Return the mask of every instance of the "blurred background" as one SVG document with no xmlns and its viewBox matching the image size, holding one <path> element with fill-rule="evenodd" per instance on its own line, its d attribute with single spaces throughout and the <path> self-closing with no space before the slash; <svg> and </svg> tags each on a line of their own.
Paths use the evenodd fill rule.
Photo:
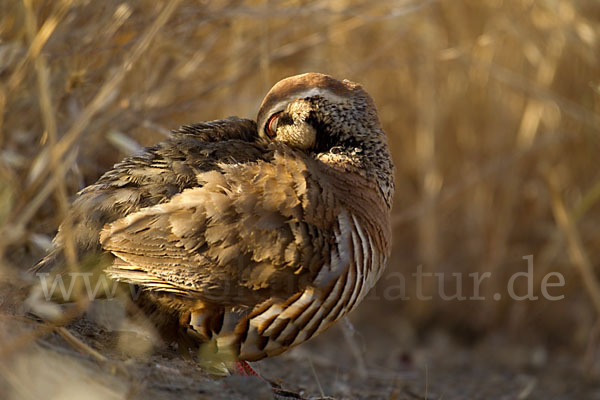
<svg viewBox="0 0 600 400">
<path fill-rule="evenodd" d="M 534 355 L 544 362 L 550 354 L 568 354 L 577 369 L 598 377 L 600 291 L 597 279 L 600 251 L 600 2 L 592 0 L 544 0 L 224 1 L 2 0 L 0 4 L 0 222 L 2 235 L 0 276 L 4 282 L 22 279 L 25 270 L 43 256 L 74 194 L 124 157 L 161 140 L 180 125 L 235 115 L 254 119 L 263 96 L 278 79 L 311 70 L 362 83 L 375 100 L 396 164 L 396 195 L 393 213 L 394 248 L 386 274 L 351 319 L 366 351 L 382 346 L 401 359 L 411 361 L 410 349 L 442 331 L 443 340 L 473 348 L 482 343 L 515 343 L 535 350 Z M 414 273 L 419 270 L 436 276 L 423 278 L 420 297 Z M 518 296 L 538 296 L 537 300 L 519 300 L 508 294 L 509 282 Z M 557 283 L 546 292 L 561 299 L 549 300 L 542 290 L 543 282 Z M 488 273 L 477 292 L 472 278 Z M 515 273 L 527 271 L 531 263 L 533 273 L 511 280 Z M 385 338 L 377 344 L 363 344 L 378 337 Z M 448 299 L 458 293 L 468 299 Z"/>
</svg>

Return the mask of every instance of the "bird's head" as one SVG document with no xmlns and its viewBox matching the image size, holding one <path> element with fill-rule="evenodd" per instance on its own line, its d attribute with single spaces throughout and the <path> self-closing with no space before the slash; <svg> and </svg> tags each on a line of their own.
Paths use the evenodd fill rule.
<svg viewBox="0 0 600 400">
<path fill-rule="evenodd" d="M 367 92 L 358 84 L 346 80 L 341 81 L 320 73 L 307 73 L 280 80 L 268 93 L 262 103 L 257 118 L 259 136 L 265 140 L 282 143 L 311 154 L 317 159 L 349 171 L 376 178 L 380 187 L 386 192 L 384 196 L 388 201 L 393 191 L 393 167 L 385 134 L 381 127 L 374 102 Z"/>
<path fill-rule="evenodd" d="M 327 75 L 316 73 L 306 73 L 281 80 L 269 91 L 262 103 L 257 119 L 259 135 L 266 139 L 287 144 L 291 147 L 307 151 L 326 152 L 337 146 L 353 146 L 358 139 L 383 135 L 372 99 L 360 85 L 347 80 L 339 81 Z"/>
</svg>

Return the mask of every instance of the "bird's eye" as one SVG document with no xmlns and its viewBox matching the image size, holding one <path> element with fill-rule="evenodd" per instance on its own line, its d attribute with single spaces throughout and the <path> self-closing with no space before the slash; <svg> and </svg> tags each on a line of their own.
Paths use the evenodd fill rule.
<svg viewBox="0 0 600 400">
<path fill-rule="evenodd" d="M 276 136 L 279 117 L 281 113 L 282 112 L 278 112 L 270 116 L 265 127 L 265 131 L 268 136 L 272 138 Z"/>
</svg>

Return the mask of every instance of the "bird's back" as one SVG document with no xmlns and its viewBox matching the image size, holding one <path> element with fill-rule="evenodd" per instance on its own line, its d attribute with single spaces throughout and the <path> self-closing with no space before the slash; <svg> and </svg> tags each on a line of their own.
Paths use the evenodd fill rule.
<svg viewBox="0 0 600 400">
<path fill-rule="evenodd" d="M 144 150 L 141 154 L 129 157 L 116 164 L 93 184 L 82 189 L 77 195 L 54 240 L 54 249 L 33 268 L 33 272 L 50 272 L 59 273 L 65 270 L 64 239 L 64 229 L 70 229 L 79 261 L 89 254 L 101 251 L 99 240 L 100 232 L 105 225 L 140 209 L 168 201 L 172 196 L 184 190 L 198 185 L 196 177 L 197 173 L 218 169 L 220 164 L 249 162 L 268 157 L 264 144 L 257 143 L 256 124 L 253 120 L 231 117 L 226 119 L 184 126 L 173 132 L 170 138 Z"/>
</svg>

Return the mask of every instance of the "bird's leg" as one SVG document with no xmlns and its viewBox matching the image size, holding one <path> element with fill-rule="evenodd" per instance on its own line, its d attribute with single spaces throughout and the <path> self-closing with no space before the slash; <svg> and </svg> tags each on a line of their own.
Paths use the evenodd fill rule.
<svg viewBox="0 0 600 400">
<path fill-rule="evenodd" d="M 235 366 L 239 375 L 242 376 L 247 376 L 245 377 L 254 376 L 261 378 L 259 379 L 266 380 L 257 372 L 245 361 L 235 361 Z"/>
</svg>

